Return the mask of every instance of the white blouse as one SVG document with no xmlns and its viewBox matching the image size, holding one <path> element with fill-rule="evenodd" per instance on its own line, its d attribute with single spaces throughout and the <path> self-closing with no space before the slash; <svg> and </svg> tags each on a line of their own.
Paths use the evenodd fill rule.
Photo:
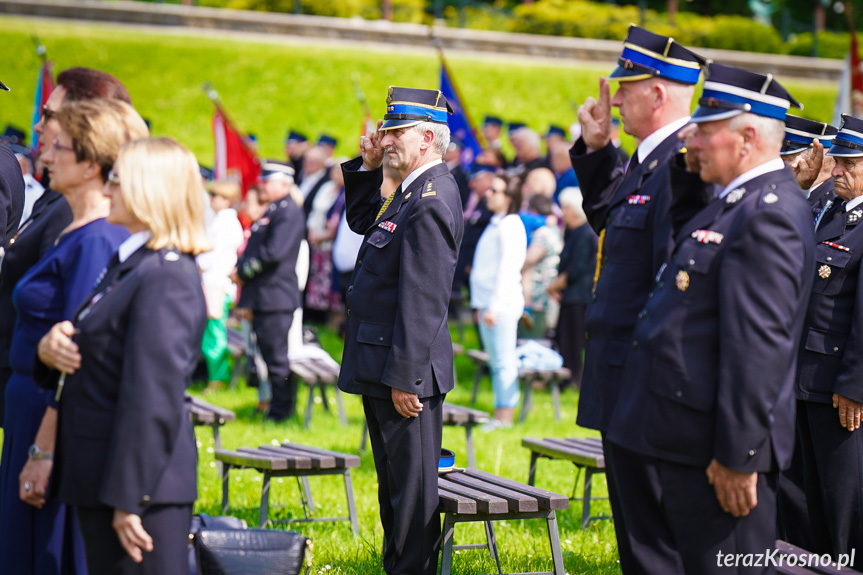
<svg viewBox="0 0 863 575">
<path fill-rule="evenodd" d="M 526 231 L 520 217 L 516 214 L 494 216 L 479 239 L 475 252 L 470 275 L 471 307 L 475 309 L 489 309 L 495 312 L 505 311 L 522 313 L 524 307 L 524 297 L 522 285 L 521 271 L 526 258 L 527 242 Z"/>
</svg>

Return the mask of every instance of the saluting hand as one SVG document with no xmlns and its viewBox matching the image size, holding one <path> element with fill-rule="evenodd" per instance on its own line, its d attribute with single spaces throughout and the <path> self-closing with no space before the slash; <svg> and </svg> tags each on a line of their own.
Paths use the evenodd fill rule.
<svg viewBox="0 0 863 575">
<path fill-rule="evenodd" d="M 860 427 L 861 423 L 861 415 L 863 415 L 863 403 L 858 402 L 841 395 L 834 393 L 832 399 L 833 407 L 838 410 L 840 425 L 849 431 L 854 431 Z"/>
<path fill-rule="evenodd" d="M 416 394 L 405 392 L 392 387 L 392 399 L 397 412 L 401 415 L 406 418 L 418 417 L 419 413 L 422 411 L 423 407 Z"/>
<path fill-rule="evenodd" d="M 384 149 L 380 143 L 384 133 L 380 131 L 383 121 L 378 119 L 376 131 L 368 136 L 361 136 L 359 144 L 360 152 L 363 158 L 363 166 L 368 170 L 376 170 L 382 166 L 384 155 Z"/>
<path fill-rule="evenodd" d="M 598 102 L 592 97 L 588 97 L 584 104 L 579 107 L 577 114 L 582 130 L 582 136 L 587 147 L 592 150 L 597 150 L 607 145 L 611 137 L 611 107 L 610 88 L 606 78 L 601 76 L 599 86 L 600 90 Z"/>
<path fill-rule="evenodd" d="M 819 140 L 815 138 L 812 148 L 801 153 L 791 162 L 790 167 L 800 188 L 804 190 L 811 188 L 820 173 L 823 161 L 823 146 Z"/>
<path fill-rule="evenodd" d="M 142 549 L 151 553 L 154 547 L 152 538 L 143 527 L 140 516 L 135 514 L 127 513 L 119 509 L 115 509 L 112 526 L 116 532 L 121 545 L 134 562 L 141 563 L 143 559 Z"/>
<path fill-rule="evenodd" d="M 81 367 L 81 357 L 77 344 L 71 339 L 75 333 L 74 325 L 67 320 L 54 325 L 40 341 L 37 348 L 39 359 L 48 367 L 69 374 L 73 373 Z"/>
<path fill-rule="evenodd" d="M 757 506 L 757 473 L 741 473 L 728 468 L 720 464 L 713 458 L 706 471 L 709 483 L 714 486 L 717 498 L 721 508 L 735 517 L 747 516 L 751 510 Z"/>
</svg>

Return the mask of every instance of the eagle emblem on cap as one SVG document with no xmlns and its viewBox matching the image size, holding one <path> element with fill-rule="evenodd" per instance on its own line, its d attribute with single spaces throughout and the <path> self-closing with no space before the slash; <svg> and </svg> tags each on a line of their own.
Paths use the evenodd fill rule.
<svg viewBox="0 0 863 575">
<path fill-rule="evenodd" d="M 824 279 L 828 278 L 831 274 L 831 270 L 830 266 L 826 265 L 821 265 L 818 271 L 819 278 L 820 276 L 823 280 Z"/>
<path fill-rule="evenodd" d="M 392 102 L 393 96 L 394 87 L 390 86 L 388 90 L 388 94 L 386 103 L 389 104 Z"/>
<path fill-rule="evenodd" d="M 677 274 L 675 279 L 675 283 L 678 290 L 684 292 L 688 289 L 690 282 L 689 274 L 685 270 L 680 270 Z"/>
</svg>

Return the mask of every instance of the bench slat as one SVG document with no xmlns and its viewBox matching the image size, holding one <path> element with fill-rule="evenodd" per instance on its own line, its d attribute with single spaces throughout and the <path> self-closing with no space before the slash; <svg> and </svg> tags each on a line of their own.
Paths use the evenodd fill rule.
<svg viewBox="0 0 863 575">
<path fill-rule="evenodd" d="M 332 366 L 321 361 L 315 360 L 305 360 L 304 366 L 315 373 L 318 378 L 318 383 L 331 384 L 336 384 L 339 376 L 339 369 Z"/>
<path fill-rule="evenodd" d="M 475 490 L 483 492 L 498 498 L 502 498 L 507 502 L 509 509 L 515 512 L 535 512 L 539 510 L 540 504 L 537 499 L 520 492 L 485 481 L 459 473 L 449 474 L 448 480 L 454 483 L 459 484 Z"/>
<path fill-rule="evenodd" d="M 296 458 L 304 458 L 310 460 L 311 468 L 320 469 L 331 469 L 337 467 L 337 462 L 335 457 L 331 455 L 319 454 L 294 448 L 283 446 L 276 446 L 268 445 L 261 448 L 270 450 L 276 453 L 280 453 L 284 456 Z"/>
<path fill-rule="evenodd" d="M 496 496 L 449 480 L 446 476 L 440 476 L 438 482 L 439 488 L 443 487 L 449 492 L 475 500 L 477 505 L 477 509 L 483 513 L 496 514 L 506 513 L 509 509 L 509 503 L 504 499 Z"/>
<path fill-rule="evenodd" d="M 319 461 L 312 458 L 304 454 L 300 454 L 289 450 L 284 450 L 277 446 L 267 445 L 263 445 L 258 448 L 258 452 L 271 456 L 284 458 L 291 465 L 288 469 L 305 469 L 320 468 Z"/>
<path fill-rule="evenodd" d="M 316 384 L 318 381 L 317 375 L 303 363 L 299 361 L 295 361 L 290 363 L 290 369 L 294 373 L 308 384 Z"/>
<path fill-rule="evenodd" d="M 534 498 L 544 507 L 553 510 L 569 509 L 569 501 L 567 496 L 540 489 L 500 477 L 494 475 L 477 469 L 469 468 L 464 473 L 469 476 L 474 477 L 499 486 L 519 492 Z"/>
<path fill-rule="evenodd" d="M 234 466 L 251 467 L 251 468 L 267 470 L 283 470 L 288 469 L 287 464 L 287 460 L 260 455 L 253 455 L 252 453 L 226 450 L 216 450 L 215 455 L 215 459 Z"/>
<path fill-rule="evenodd" d="M 439 506 L 443 511 L 462 514 L 476 514 L 477 508 L 476 501 L 451 492 L 439 486 L 438 490 L 439 494 Z"/>
<path fill-rule="evenodd" d="M 193 414 L 198 413 L 207 412 L 215 414 L 223 420 L 226 421 L 231 421 L 236 419 L 236 415 L 233 411 L 214 405 L 187 393 L 186 397 L 190 399 L 190 410 Z"/>
<path fill-rule="evenodd" d="M 356 455 L 321 449 L 293 443 L 285 442 L 281 446 L 301 452 L 335 457 L 336 467 L 346 467 L 351 468 L 360 466 L 360 458 Z"/>
<path fill-rule="evenodd" d="M 583 465 L 599 468 L 605 468 L 604 455 L 601 443 L 575 438 L 560 439 L 556 438 L 546 438 L 541 440 L 534 438 L 522 438 L 522 446 L 532 451 L 550 457 L 568 460 Z"/>
</svg>

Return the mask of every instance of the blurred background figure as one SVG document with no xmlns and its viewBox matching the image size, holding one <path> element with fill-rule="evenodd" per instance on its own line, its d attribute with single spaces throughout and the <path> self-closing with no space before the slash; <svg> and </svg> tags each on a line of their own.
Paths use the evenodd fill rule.
<svg viewBox="0 0 863 575">
<path fill-rule="evenodd" d="M 338 296 L 334 289 L 333 265 L 332 261 L 333 243 L 337 229 L 328 225 L 328 214 L 343 191 L 344 185 L 339 160 L 329 170 L 328 174 L 317 191 L 311 204 L 311 209 L 306 220 L 307 236 L 309 247 L 309 264 L 308 279 L 305 290 L 305 299 L 304 314 L 307 320 L 317 320 L 321 323 L 326 323 L 329 319 L 331 310 L 338 305 Z"/>
<path fill-rule="evenodd" d="M 555 337 L 557 348 L 563 359 L 565 368 L 570 369 L 572 376 L 570 383 L 578 388 L 581 381 L 585 335 L 584 314 L 591 295 L 594 273 L 596 266 L 597 238 L 592 228 L 588 225 L 582 206 L 582 196 L 579 189 L 574 187 L 563 190 L 560 195 L 560 203 L 565 227 L 563 247 L 559 259 L 558 275 L 550 283 L 547 289 L 549 294 L 560 303 L 560 308 Z"/>
<path fill-rule="evenodd" d="M 522 338 L 547 338 L 557 324 L 559 307 L 557 301 L 549 297 L 547 290 L 548 286 L 558 273 L 559 256 L 563 247 L 563 238 L 558 219 L 553 213 L 553 201 L 545 195 L 536 194 L 531 197 L 528 203 L 528 212 L 543 217 L 545 222 L 532 232 L 522 273 L 525 298 L 525 317 L 520 325 L 519 333 Z"/>
<path fill-rule="evenodd" d="M 503 125 L 503 121 L 499 117 L 488 115 L 486 115 L 482 127 L 482 134 L 489 147 L 493 149 L 500 149 L 501 145 L 501 136 Z"/>
<path fill-rule="evenodd" d="M 212 249 L 197 256 L 197 263 L 202 275 L 202 284 L 207 305 L 208 320 L 202 343 L 202 350 L 207 366 L 209 391 L 224 388 L 231 376 L 230 367 L 230 353 L 228 349 L 227 318 L 231 304 L 236 293 L 236 287 L 228 276 L 237 264 L 238 250 L 243 246 L 244 234 L 236 210 L 232 207 L 239 198 L 241 188 L 234 181 L 220 180 L 210 183 L 208 187 L 209 203 L 214 215 L 207 228 L 207 235 Z"/>
<path fill-rule="evenodd" d="M 19 228 L 29 219 L 36 201 L 44 194 L 45 188 L 34 178 L 35 166 L 31 155 L 27 149 L 20 146 L 15 146 L 11 148 L 20 165 L 25 185 L 25 200 L 22 215 L 19 224 Z"/>
<path fill-rule="evenodd" d="M 463 142 L 454 136 L 451 140 L 443 157 L 443 161 L 445 162 L 459 189 L 462 206 L 466 203 L 470 194 L 469 180 L 469 176 L 461 162 L 461 154 L 463 147 Z"/>
<path fill-rule="evenodd" d="M 120 245 L 129 235 L 124 228 L 107 222 L 111 202 L 101 194 L 120 147 L 128 140 L 147 137 L 148 131 L 142 119 L 129 104 L 115 100 L 90 100 L 65 103 L 59 113 L 57 135 L 41 156 L 50 174 L 53 189 L 62 194 L 71 210 L 72 220 L 41 258 L 19 280 L 12 295 L 18 314 L 9 354 L 12 373 L 6 392 L 3 452 L 0 465 L 0 563 L 6 572 L 36 575 L 49 572 L 84 573 L 84 551 L 73 510 L 46 494 L 54 453 L 57 419 L 55 395 L 38 387 L 34 375 L 37 343 L 55 323 L 71 319 L 102 275 Z"/>
<path fill-rule="evenodd" d="M 286 136 L 285 145 L 285 155 L 290 164 L 295 170 L 294 180 L 298 185 L 302 182 L 304 174 L 303 167 L 304 156 L 311 146 L 306 136 L 302 133 L 290 130 Z"/>
<path fill-rule="evenodd" d="M 524 298 L 521 280 L 521 270 L 525 261 L 527 240 L 524 226 L 517 214 L 521 201 L 521 192 L 509 177 L 495 176 L 486 194 L 487 207 L 494 214 L 477 243 L 470 275 L 471 308 L 476 311 L 483 348 L 488 352 L 495 407 L 493 417 L 483 428 L 488 431 L 512 425 L 519 398 L 518 371 L 516 353 L 517 325 L 524 309 Z"/>
</svg>

